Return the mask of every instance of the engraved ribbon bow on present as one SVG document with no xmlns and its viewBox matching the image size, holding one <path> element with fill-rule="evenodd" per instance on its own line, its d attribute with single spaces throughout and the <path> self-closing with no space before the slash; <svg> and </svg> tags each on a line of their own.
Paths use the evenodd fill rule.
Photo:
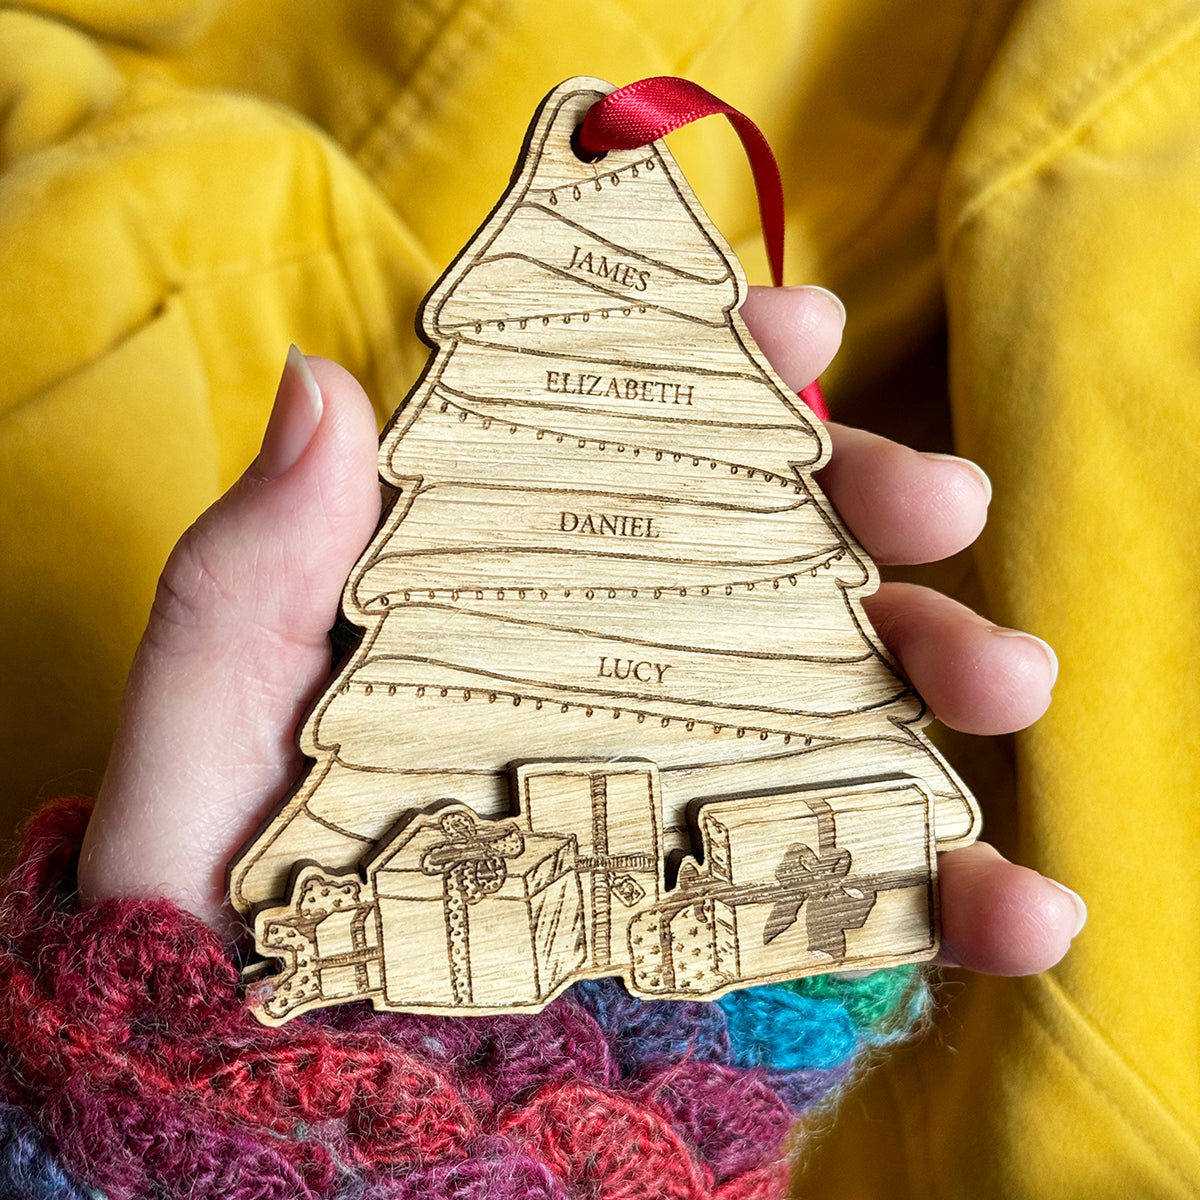
<svg viewBox="0 0 1200 1200">
<path fill-rule="evenodd" d="M 421 859 L 421 870 L 426 874 L 444 876 L 464 898 L 468 904 L 474 904 L 499 890 L 507 878 L 507 859 L 518 857 L 524 851 L 524 839 L 517 826 L 506 823 L 492 830 L 481 832 L 478 824 L 469 813 L 457 811 L 443 815 L 438 824 L 449 839 L 426 850 Z"/>
<path fill-rule="evenodd" d="M 823 846 L 820 856 L 805 844 L 794 844 L 788 848 L 774 875 L 785 894 L 775 904 L 764 925 L 763 944 L 768 944 L 794 924 L 805 904 L 809 950 L 827 953 L 836 960 L 846 955 L 846 929 L 862 927 L 877 899 L 876 891 L 845 887 L 843 882 L 851 869 L 852 858 L 849 850 Z"/>
</svg>

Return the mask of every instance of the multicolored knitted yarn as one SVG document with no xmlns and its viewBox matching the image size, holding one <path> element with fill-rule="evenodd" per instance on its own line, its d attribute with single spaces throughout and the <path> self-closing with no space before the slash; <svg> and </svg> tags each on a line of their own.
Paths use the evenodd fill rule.
<svg viewBox="0 0 1200 1200">
<path fill-rule="evenodd" d="M 83 802 L 61 801 L 44 810 L 30 825 L 18 865 L 0 891 L 0 1197 L 27 1200 L 199 1200 L 569 1200 L 765 1200 L 785 1194 L 797 1125 L 834 1098 L 877 1047 L 909 1034 L 925 1012 L 929 992 L 921 971 L 900 969 L 854 978 L 825 977 L 743 991 L 714 1003 L 639 1001 L 613 979 L 581 983 L 538 1015 L 479 1018 L 404 1017 L 350 1005 L 265 1029 L 245 1009 L 235 969 L 219 939 L 196 919 L 163 901 L 115 901 L 81 913 L 73 899 L 74 868 L 89 810 Z"/>
</svg>

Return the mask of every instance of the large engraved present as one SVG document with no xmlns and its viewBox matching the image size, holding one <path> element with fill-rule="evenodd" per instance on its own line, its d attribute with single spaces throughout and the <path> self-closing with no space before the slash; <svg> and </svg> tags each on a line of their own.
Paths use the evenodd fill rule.
<svg viewBox="0 0 1200 1200">
<path fill-rule="evenodd" d="M 929 959 L 937 950 L 936 863 L 928 793 L 918 781 L 902 778 L 863 785 L 716 801 L 698 808 L 704 866 L 685 859 L 675 886 L 657 906 L 639 915 L 628 930 L 634 992 L 649 996 L 666 993 L 713 995 L 729 989 L 836 969 L 861 969 Z"/>
<path fill-rule="evenodd" d="M 433 815 L 417 815 L 368 866 L 368 873 L 377 901 L 384 947 L 384 995 L 387 1006 L 438 1012 L 544 1005 L 584 962 L 585 944 L 576 844 L 570 837 L 521 829 L 513 820 L 484 821 L 464 806 L 454 804 Z M 421 947 L 421 962 L 412 960 L 412 947 Z"/>
</svg>

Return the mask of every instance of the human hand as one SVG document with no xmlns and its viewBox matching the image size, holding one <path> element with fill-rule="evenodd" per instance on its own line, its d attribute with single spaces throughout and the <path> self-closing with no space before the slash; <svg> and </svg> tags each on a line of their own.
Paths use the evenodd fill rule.
<svg viewBox="0 0 1200 1200">
<path fill-rule="evenodd" d="M 131 669 L 114 750 L 83 849 L 78 878 L 85 903 L 115 896 L 163 894 L 221 929 L 237 923 L 226 899 L 225 866 L 289 789 L 303 767 L 293 732 L 329 678 L 328 639 L 344 582 L 377 523 L 376 432 L 369 402 L 356 382 L 336 365 L 290 354 L 260 453 L 240 481 L 187 531 L 164 570 L 145 637 Z M 885 584 L 865 605 L 882 638 L 944 723 L 973 733 L 994 734 L 1020 729 L 1040 716 L 1049 701 L 1055 666 L 1043 643 L 996 627 L 942 595 L 909 585 Z M 831 425 L 835 451 L 820 484 L 865 548 L 881 563 L 930 562 L 969 545 L 984 524 L 989 491 L 981 472 L 960 460 L 924 455 L 863 432 Z M 978 844 L 940 856 L 944 961 L 1003 975 L 1034 973 L 1058 962 L 1081 923 L 1082 903 L 1058 885 Z M 797 388 L 824 371 L 840 343 L 842 317 L 836 304 L 815 289 L 754 289 L 741 314 L 785 381 Z"/>
</svg>

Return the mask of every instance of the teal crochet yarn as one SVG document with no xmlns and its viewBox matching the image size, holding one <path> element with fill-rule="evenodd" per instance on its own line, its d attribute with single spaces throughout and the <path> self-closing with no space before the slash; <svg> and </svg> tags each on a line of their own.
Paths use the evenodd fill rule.
<svg viewBox="0 0 1200 1200">
<path fill-rule="evenodd" d="M 857 1031 L 846 1009 L 834 1000 L 821 1000 L 803 996 L 779 985 L 768 985 L 730 993 L 717 1002 L 725 1014 L 732 1062 L 743 1067 L 763 1067 L 779 1070 L 832 1069 L 840 1066 L 852 1057 L 858 1043 Z"/>
<path fill-rule="evenodd" d="M 927 969 L 912 964 L 853 976 L 833 974 L 814 976 L 784 983 L 779 986 L 811 999 L 834 1001 L 843 1007 L 864 1041 L 872 1045 L 880 1046 L 911 1037 L 915 1028 L 926 1018 L 933 1003 Z"/>
</svg>

